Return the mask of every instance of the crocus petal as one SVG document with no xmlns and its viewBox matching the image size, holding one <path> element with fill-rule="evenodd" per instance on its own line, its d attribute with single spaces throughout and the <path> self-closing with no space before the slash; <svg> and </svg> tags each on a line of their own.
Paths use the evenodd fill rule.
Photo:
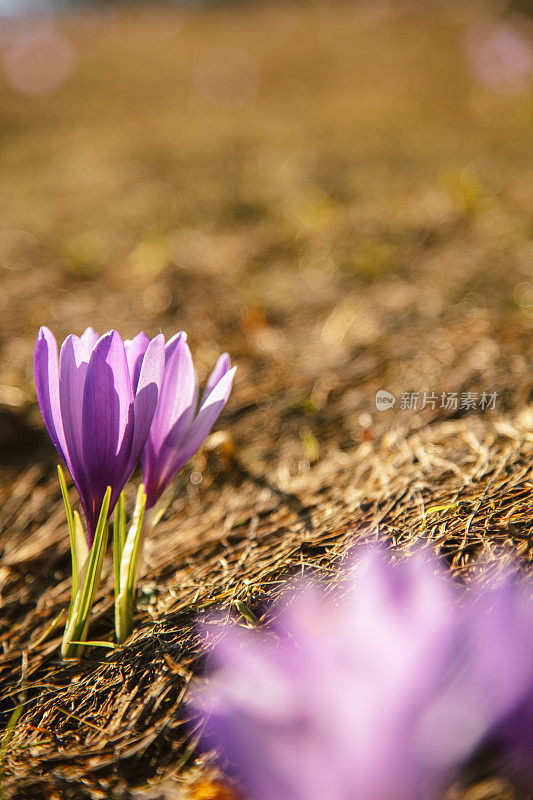
<svg viewBox="0 0 533 800">
<path fill-rule="evenodd" d="M 227 372 L 222 377 L 203 402 L 180 447 L 182 463 L 186 462 L 199 448 L 210 431 L 228 400 L 232 388 L 236 367 L 234 367 Z"/>
<path fill-rule="evenodd" d="M 229 354 L 223 353 L 218 359 L 215 366 L 210 375 L 202 395 L 201 406 L 221 379 L 229 370 L 231 366 L 231 362 Z"/>
<path fill-rule="evenodd" d="M 165 370 L 158 405 L 152 423 L 149 435 L 141 458 L 144 480 L 148 497 L 148 504 L 156 491 L 159 495 L 165 488 L 161 476 L 168 475 L 182 438 L 187 432 L 195 413 L 197 400 L 197 380 L 191 355 L 184 333 L 179 333 L 168 342 L 165 353 Z M 171 480 L 172 475 L 166 479 Z"/>
<path fill-rule="evenodd" d="M 100 337 L 98 333 L 91 327 L 89 325 L 83 332 L 80 337 L 80 340 L 92 350 L 92 349 Z"/>
<path fill-rule="evenodd" d="M 136 465 L 146 441 L 157 405 L 163 380 L 165 360 L 165 344 L 164 335 L 160 334 L 149 342 L 140 366 L 134 402 L 135 420 L 133 442 L 130 457 L 130 463 L 127 471 L 130 475 Z"/>
<path fill-rule="evenodd" d="M 150 341 L 147 335 L 141 331 L 131 340 L 126 340 L 124 343 L 133 392 L 136 393 L 143 359 Z"/>
<path fill-rule="evenodd" d="M 83 396 L 87 368 L 91 350 L 89 346 L 75 335 L 70 335 L 65 340 L 61 348 L 59 360 L 59 391 L 61 410 L 61 414 L 68 458 L 67 464 L 75 481 L 81 480 L 84 471 L 82 445 L 82 418 Z"/>
<path fill-rule="evenodd" d="M 179 444 L 179 448 L 175 449 L 161 470 L 160 483 L 163 489 L 184 465 L 200 447 L 213 426 L 225 405 L 230 395 L 236 366 L 226 373 L 204 401 L 197 415 Z"/>
<path fill-rule="evenodd" d="M 141 455 L 143 478 L 147 495 L 147 508 L 153 507 L 168 484 L 185 463 L 198 449 L 226 403 L 231 390 L 235 369 L 230 369 L 230 357 L 225 353 L 220 356 L 208 380 L 200 405 L 200 412 L 196 415 L 198 389 L 196 375 L 185 332 L 179 332 L 166 345 L 164 377 L 157 407 L 146 443 Z"/>
<path fill-rule="evenodd" d="M 171 449 L 175 449 L 181 437 L 190 424 L 196 410 L 198 385 L 194 365 L 185 332 L 180 332 L 170 339 L 166 346 L 165 355 L 165 367 L 164 376 L 160 399 L 150 434 L 153 442 L 160 455 L 165 450 L 164 441 L 169 439 L 165 446 Z"/>
<path fill-rule="evenodd" d="M 55 447 L 62 459 L 68 464 L 68 455 L 66 447 L 61 416 L 59 393 L 59 378 L 58 355 L 56 339 L 50 330 L 43 326 L 39 331 L 34 350 L 34 368 L 36 391 L 39 406 L 45 425 Z"/>
<path fill-rule="evenodd" d="M 92 352 L 87 370 L 83 400 L 82 428 L 83 432 L 83 464 L 91 492 L 90 507 L 86 508 L 89 530 L 96 521 L 107 486 L 113 487 L 110 511 L 123 486 L 123 477 L 130 457 L 134 425 L 134 411 L 131 381 L 123 342 L 117 331 L 111 331 L 100 338 Z"/>
</svg>

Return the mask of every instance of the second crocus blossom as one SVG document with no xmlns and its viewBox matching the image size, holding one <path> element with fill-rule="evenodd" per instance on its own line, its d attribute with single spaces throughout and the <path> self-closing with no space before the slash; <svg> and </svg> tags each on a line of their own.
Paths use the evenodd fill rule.
<svg viewBox="0 0 533 800">
<path fill-rule="evenodd" d="M 124 642 L 131 632 L 137 579 L 145 532 L 154 526 L 163 509 L 158 501 L 168 484 L 185 463 L 199 448 L 218 417 L 230 394 L 235 370 L 230 368 L 229 356 L 225 354 L 220 357 L 208 381 L 198 410 L 198 389 L 196 375 L 185 333 L 180 332 L 166 344 L 164 374 L 157 407 L 141 458 L 144 486 L 140 486 L 132 522 L 127 534 L 122 500 L 118 505 L 114 525 L 115 589 L 115 627 L 118 643 Z M 142 367 L 149 344 L 149 338 L 141 331 L 135 338 L 124 343 L 133 389 L 137 389 L 142 376 Z"/>
<path fill-rule="evenodd" d="M 157 406 L 147 440 L 141 455 L 143 476 L 147 497 L 146 508 L 153 507 L 176 474 L 200 447 L 229 399 L 236 367 L 231 368 L 229 355 L 225 354 L 220 356 L 208 380 L 198 407 L 198 383 L 185 332 L 179 332 L 166 344 L 164 376 Z M 145 341 L 140 333 L 131 344 L 130 364 L 135 372 Z"/>
<path fill-rule="evenodd" d="M 92 544 L 101 507 L 107 487 L 111 487 L 109 515 L 137 462 L 146 440 L 158 401 L 164 368 L 164 336 L 158 335 L 144 346 L 141 359 L 131 343 L 126 349 L 120 336 L 114 329 L 100 337 L 90 327 L 79 337 L 70 334 L 64 341 L 58 358 L 57 342 L 49 328 L 41 327 L 37 338 L 34 354 L 35 379 L 38 403 L 49 434 L 60 456 L 66 463 L 78 490 L 86 519 L 89 548 Z"/>
</svg>

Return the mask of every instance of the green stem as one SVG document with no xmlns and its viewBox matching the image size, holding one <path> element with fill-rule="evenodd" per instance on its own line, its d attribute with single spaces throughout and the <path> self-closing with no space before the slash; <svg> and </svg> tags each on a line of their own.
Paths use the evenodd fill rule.
<svg viewBox="0 0 533 800">
<path fill-rule="evenodd" d="M 80 658 L 84 650 L 84 646 L 78 643 L 86 640 L 89 624 L 89 616 L 100 581 L 101 571 L 108 538 L 108 529 L 107 518 L 112 487 L 108 487 L 102 504 L 93 544 L 82 569 L 78 575 L 79 581 L 75 595 L 72 599 L 62 644 L 61 653 L 64 659 Z"/>
</svg>

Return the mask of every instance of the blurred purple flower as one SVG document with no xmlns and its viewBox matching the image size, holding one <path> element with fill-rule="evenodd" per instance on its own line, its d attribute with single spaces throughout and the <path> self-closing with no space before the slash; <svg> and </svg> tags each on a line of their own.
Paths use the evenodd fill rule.
<svg viewBox="0 0 533 800">
<path fill-rule="evenodd" d="M 533 601 L 510 571 L 485 584 L 474 582 L 468 588 L 462 601 L 453 611 L 457 633 L 448 659 L 451 667 L 437 686 L 420 718 L 419 735 L 423 745 L 424 760 L 439 770 L 462 764 L 470 758 L 482 744 L 489 742 L 499 751 L 509 771 L 529 788 L 533 777 L 531 754 L 533 750 Z"/>
<path fill-rule="evenodd" d="M 232 765 L 249 800 L 383 800 L 411 800 L 422 796 L 422 784 L 433 778 L 431 766 L 423 763 L 421 745 L 416 736 L 419 717 L 440 678 L 455 634 L 453 619 L 454 588 L 418 557 L 397 566 L 374 552 L 363 557 L 349 583 L 345 596 L 327 598 L 318 585 L 309 585 L 300 596 L 294 598 L 266 633 L 232 627 L 214 646 L 215 674 L 207 688 L 194 701 L 208 717 L 208 739 Z"/>
<path fill-rule="evenodd" d="M 524 791 L 524 796 L 531 796 L 533 784 L 533 603 L 531 595 L 531 584 L 520 584 L 514 574 L 507 572 L 485 591 L 479 590 L 475 594 L 468 610 L 470 635 L 470 662 L 464 670 L 463 702 L 475 702 L 474 686 L 466 686 L 468 670 L 476 675 L 475 688 L 479 696 L 478 708 L 490 704 L 492 720 L 489 734 L 505 748 L 510 770 L 515 775 Z"/>
<path fill-rule="evenodd" d="M 146 443 L 141 455 L 141 460 L 148 509 L 155 504 L 170 481 L 199 448 L 210 431 L 229 398 L 236 368 L 230 368 L 230 358 L 226 353 L 220 356 L 209 378 L 198 409 L 198 383 L 185 332 L 179 332 L 166 344 L 164 376 L 157 407 Z M 132 341 L 132 359 L 139 359 L 148 342 L 142 333 Z"/>
<path fill-rule="evenodd" d="M 531 742 L 531 716 L 524 722 L 524 710 L 531 692 L 531 605 L 527 616 L 509 583 L 487 595 L 474 588 L 461 603 L 454 580 L 441 573 L 435 562 L 418 554 L 395 564 L 379 551 L 365 553 L 356 568 L 346 574 L 345 593 L 327 597 L 318 585 L 310 585 L 277 614 L 278 620 L 261 633 L 234 626 L 225 630 L 213 649 L 214 674 L 206 688 L 196 692 L 192 703 L 207 718 L 206 743 L 215 747 L 229 763 L 249 800 L 360 800 L 414 800 L 439 796 L 456 771 L 485 739 L 520 709 L 523 728 L 529 738 L 513 745 L 518 758 Z M 501 629 L 508 614 L 512 617 L 507 630 Z"/>
<path fill-rule="evenodd" d="M 55 337 L 47 327 L 41 327 L 34 350 L 34 370 L 38 403 L 48 432 L 59 454 L 67 465 L 79 493 L 87 524 L 88 542 L 91 547 L 103 498 L 108 485 L 112 487 L 110 513 L 138 461 L 147 436 L 157 404 L 164 369 L 164 337 L 159 335 L 145 345 L 141 356 L 136 343 L 141 334 L 125 346 L 121 337 L 115 330 L 100 336 L 91 328 L 87 328 L 81 336 L 69 335 L 63 343 L 59 357 Z"/>
</svg>

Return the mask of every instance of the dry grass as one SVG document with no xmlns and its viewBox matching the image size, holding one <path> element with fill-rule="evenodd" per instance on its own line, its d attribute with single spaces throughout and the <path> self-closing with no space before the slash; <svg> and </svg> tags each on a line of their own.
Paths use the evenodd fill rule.
<svg viewBox="0 0 533 800">
<path fill-rule="evenodd" d="M 224 800 L 230 789 L 209 782 L 211 761 L 196 761 L 182 703 L 191 675 L 202 667 L 197 620 L 217 607 L 237 616 L 239 601 L 259 615 L 288 578 L 306 572 L 334 580 L 336 567 L 357 542 L 380 538 L 408 550 L 421 544 L 436 548 L 460 577 L 499 568 L 510 555 L 530 562 L 532 505 L 531 308 L 522 298 L 531 278 L 531 93 L 502 97 L 477 84 L 466 70 L 461 48 L 466 27 L 486 13 L 482 4 L 466 12 L 446 6 L 333 3 L 238 6 L 193 14 L 162 9 L 70 17 L 59 26 L 78 53 L 75 71 L 62 89 L 45 99 L 26 98 L 0 86 L 6 124 L 3 128 L 0 257 L 5 266 L 0 327 L 0 532 L 0 626 L 3 723 L 21 703 L 22 714 L 1 751 L 5 798 L 182 797 Z M 235 444 L 235 458 L 219 447 L 197 456 L 177 482 L 174 501 L 147 546 L 135 632 L 126 645 L 114 651 L 92 648 L 80 664 L 61 664 L 58 649 L 69 590 L 68 537 L 54 472 L 54 454 L 42 431 L 32 388 L 31 354 L 36 328 L 45 322 L 60 335 L 92 324 L 102 331 L 116 325 L 123 333 L 188 330 L 202 377 L 224 348 L 239 366 L 235 390 L 221 422 Z M 499 393 L 494 411 L 374 409 L 376 390 Z M 90 636 L 109 640 L 112 630 L 112 562 L 107 558 Z M 487 780 L 467 797 L 510 796 L 502 785 Z"/>
</svg>

